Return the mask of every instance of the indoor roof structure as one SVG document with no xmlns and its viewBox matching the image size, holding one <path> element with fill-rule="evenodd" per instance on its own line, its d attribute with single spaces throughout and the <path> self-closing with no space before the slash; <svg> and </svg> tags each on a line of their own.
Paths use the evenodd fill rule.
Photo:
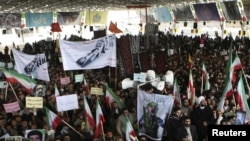
<svg viewBox="0 0 250 141">
<path fill-rule="evenodd" d="M 93 10 L 98 9 L 123 9 L 131 7 L 137 7 L 150 6 L 150 7 L 154 6 L 169 5 L 173 6 L 177 4 L 187 3 L 204 2 L 208 2 L 213 0 L 1 0 L 0 3 L 0 12 L 4 13 L 27 12 L 50 12 L 54 11 L 59 12 L 66 12 L 79 11 L 89 9 Z"/>
</svg>

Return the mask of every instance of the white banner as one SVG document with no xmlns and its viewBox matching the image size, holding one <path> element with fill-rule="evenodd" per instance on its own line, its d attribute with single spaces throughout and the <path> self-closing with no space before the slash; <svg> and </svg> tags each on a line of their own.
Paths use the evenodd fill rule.
<svg viewBox="0 0 250 141">
<path fill-rule="evenodd" d="M 174 99 L 172 96 L 170 96 L 159 94 L 148 94 L 147 92 L 140 90 L 138 90 L 137 95 L 137 117 L 138 123 L 139 135 L 144 135 L 153 140 L 161 140 L 162 138 L 163 133 L 165 124 L 165 119 L 168 118 L 171 113 L 173 105 Z"/>
<path fill-rule="evenodd" d="M 50 81 L 50 78 L 48 72 L 48 66 L 45 54 L 40 54 L 32 55 L 24 53 L 13 48 L 12 50 L 15 62 L 15 68 L 17 72 L 28 76 L 32 76 L 32 78 L 46 81 Z"/>
<path fill-rule="evenodd" d="M 95 69 L 102 68 L 106 66 L 115 67 L 116 67 L 116 39 L 115 35 L 112 34 L 104 37 L 89 41 L 77 42 L 62 40 L 59 41 L 60 45 L 60 49 L 62 58 L 63 66 L 64 70 L 76 70 Z"/>
<path fill-rule="evenodd" d="M 78 109 L 79 107 L 78 103 L 78 99 L 77 94 L 68 94 L 70 95 L 58 96 L 57 95 L 56 100 L 57 110 L 58 112 L 71 110 Z"/>
</svg>

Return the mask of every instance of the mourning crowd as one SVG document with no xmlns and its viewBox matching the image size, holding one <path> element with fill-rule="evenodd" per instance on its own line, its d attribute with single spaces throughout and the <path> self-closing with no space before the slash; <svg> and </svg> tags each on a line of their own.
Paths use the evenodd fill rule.
<svg viewBox="0 0 250 141">
<path fill-rule="evenodd" d="M 56 41 L 41 41 L 31 44 L 27 43 L 22 50 L 13 44 L 13 48 L 16 48 L 28 54 L 32 54 L 45 53 L 47 58 L 50 81 L 46 82 L 37 79 L 37 85 L 43 85 L 43 105 L 58 115 L 65 122 L 61 122 L 55 131 L 53 136 L 49 129 L 44 108 L 38 109 L 29 109 L 25 107 L 25 97 L 34 93 L 27 93 L 23 87 L 19 84 L 13 84 L 13 89 L 9 86 L 6 91 L 3 87 L 0 93 L 0 137 L 7 133 L 11 136 L 25 136 L 25 130 L 30 129 L 45 129 L 46 132 L 45 137 L 45 141 L 92 141 L 92 131 L 87 124 L 86 119 L 83 95 L 85 94 L 93 116 L 95 118 L 96 110 L 96 99 L 98 99 L 102 109 L 105 119 L 103 126 L 103 132 L 97 140 L 112 141 L 125 141 L 125 134 L 126 122 L 123 115 L 127 115 L 135 131 L 138 132 L 137 115 L 137 88 L 133 87 L 122 90 L 121 83 L 125 76 L 120 75 L 120 66 L 116 66 L 119 68 L 111 68 L 107 67 L 99 69 L 89 70 L 64 71 L 61 59 L 59 46 Z M 229 36 L 224 38 L 218 37 L 212 39 L 206 34 L 199 36 L 192 37 L 181 35 L 175 35 L 167 34 L 162 37 L 165 50 L 167 55 L 165 71 L 170 70 L 174 72 L 174 76 L 178 81 L 181 98 L 181 104 L 173 106 L 171 115 L 165 119 L 165 125 L 162 141 L 203 141 L 207 140 L 206 128 L 209 124 L 224 125 L 230 125 L 235 124 L 236 112 L 240 110 L 238 104 L 235 100 L 233 95 L 226 99 L 222 110 L 217 110 L 217 106 L 225 87 L 227 62 L 230 47 L 232 47 L 232 53 L 234 57 L 238 53 L 242 65 L 242 69 L 237 71 L 237 75 L 243 74 L 246 76 L 250 73 L 250 56 L 248 55 L 250 48 L 250 40 L 246 37 L 236 37 L 235 39 Z M 117 102 L 113 102 L 110 108 L 105 102 L 105 95 L 91 95 L 85 86 L 84 82 L 79 82 L 75 83 L 73 76 L 77 74 L 84 74 L 89 88 L 94 87 L 101 87 L 104 91 L 107 84 L 121 100 L 125 104 L 126 108 L 120 108 Z M 78 109 L 61 112 L 57 112 L 54 84 L 57 84 L 60 95 L 64 95 L 77 94 L 79 107 Z M 192 59 L 192 70 L 193 84 L 195 88 L 196 101 L 194 106 L 190 108 L 190 103 L 187 95 L 187 91 L 189 78 L 189 67 L 188 56 L 190 55 Z M 163 91 L 158 90 L 154 86 L 149 84 L 143 89 L 151 93 L 155 93 L 165 95 L 173 95 L 173 86 L 166 83 Z M 209 76 L 210 89 L 202 92 L 202 62 L 206 65 Z M 5 47 L 4 52 L 0 54 L 0 62 L 12 62 L 15 64 L 11 50 L 12 47 Z M 4 109 L 3 104 L 15 102 L 18 98 L 21 110 L 11 113 L 6 113 Z M 60 84 L 60 78 L 70 76 L 70 83 L 66 85 Z M 147 136 L 137 136 L 139 141 L 151 141 Z M 247 95 L 250 93 L 248 83 L 244 83 L 245 87 Z M 84 39 L 73 37 L 66 40 L 76 41 Z M 1 81 L 5 81 L 6 79 L 3 73 L 1 75 Z M 233 83 L 234 93 L 237 88 L 237 83 Z M 169 49 L 173 51 L 173 54 L 168 53 Z M 250 125 L 250 121 L 243 124 Z M 244 82 L 249 81 L 247 76 Z M 164 74 L 156 74 L 161 77 Z M 114 77 L 115 71 L 118 74 Z M 248 104 L 250 102 L 248 97 Z"/>
</svg>

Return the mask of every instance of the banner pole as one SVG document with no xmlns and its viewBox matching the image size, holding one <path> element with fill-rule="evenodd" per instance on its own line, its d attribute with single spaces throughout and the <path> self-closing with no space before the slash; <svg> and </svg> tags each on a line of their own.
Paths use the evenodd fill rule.
<svg viewBox="0 0 250 141">
<path fill-rule="evenodd" d="M 64 123 L 74 131 L 80 135 L 80 136 L 84 136 L 82 134 L 69 124 L 64 120 L 61 121 Z"/>
<path fill-rule="evenodd" d="M 24 106 L 22 102 L 20 101 L 15 92 L 11 84 L 12 83 L 8 83 L 10 86 L 18 102 L 21 106 L 22 108 Z"/>
</svg>

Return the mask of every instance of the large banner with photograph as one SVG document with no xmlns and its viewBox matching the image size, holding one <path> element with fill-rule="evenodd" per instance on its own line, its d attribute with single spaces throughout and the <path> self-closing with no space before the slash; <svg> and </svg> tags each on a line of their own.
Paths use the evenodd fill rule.
<svg viewBox="0 0 250 141">
<path fill-rule="evenodd" d="M 173 21 L 173 19 L 169 10 L 167 6 L 163 6 L 163 7 L 152 8 L 153 12 L 153 14 L 156 19 L 159 23 L 163 23 Z"/>
<path fill-rule="evenodd" d="M 192 12 L 189 5 L 178 5 L 180 6 L 173 7 L 172 11 L 173 11 L 174 16 L 177 22 L 178 21 L 193 21 L 194 19 Z"/>
<path fill-rule="evenodd" d="M 82 16 L 82 12 L 57 12 L 57 22 L 61 25 L 80 25 Z"/>
<path fill-rule="evenodd" d="M 221 8 L 222 6 L 223 13 L 225 17 L 228 21 L 233 20 L 241 20 L 241 15 L 236 1 L 225 1 L 221 3 Z"/>
<path fill-rule="evenodd" d="M 199 21 L 220 21 L 220 18 L 219 13 L 217 8 L 216 3 L 202 3 L 198 4 L 195 4 L 193 5 L 194 9 Z"/>
<path fill-rule="evenodd" d="M 26 25 L 26 27 L 37 27 L 46 26 L 50 26 L 53 21 L 53 14 L 52 12 L 49 12 L 45 13 L 25 13 Z"/>
<path fill-rule="evenodd" d="M 160 94 L 156 94 L 152 93 L 150 94 L 144 91 L 138 89 L 137 94 L 137 117 L 138 123 L 139 135 L 144 135 L 153 140 L 157 140 L 161 141 L 165 125 L 166 118 L 168 118 L 171 113 L 173 105 L 174 99 L 172 96 L 169 96 Z"/>
<path fill-rule="evenodd" d="M 46 81 L 50 81 L 50 79 L 48 71 L 48 66 L 45 54 L 39 54 L 33 55 L 27 54 L 17 50 L 18 49 L 13 48 L 12 50 L 15 62 L 15 68 L 18 73 L 23 74 L 28 76 L 32 76 L 32 78 L 36 78 L 37 79 Z"/>
<path fill-rule="evenodd" d="M 21 25 L 21 13 L 1 13 L 0 16 L 0 26 L 1 28 L 5 28 L 20 27 Z"/>
<path fill-rule="evenodd" d="M 88 11 L 86 12 L 85 21 L 86 21 L 85 24 L 88 25 L 99 24 L 106 25 L 107 21 L 108 11 Z"/>
<path fill-rule="evenodd" d="M 243 1 L 244 5 L 245 16 L 246 14 L 248 21 L 250 18 L 250 1 L 247 0 Z"/>
<path fill-rule="evenodd" d="M 114 34 L 107 36 L 89 41 L 77 42 L 62 40 L 59 41 L 60 45 L 60 49 L 62 57 L 63 67 L 65 71 L 68 70 L 76 70 L 95 69 L 102 68 L 106 66 L 115 67 L 116 67 L 116 38 Z"/>
</svg>

